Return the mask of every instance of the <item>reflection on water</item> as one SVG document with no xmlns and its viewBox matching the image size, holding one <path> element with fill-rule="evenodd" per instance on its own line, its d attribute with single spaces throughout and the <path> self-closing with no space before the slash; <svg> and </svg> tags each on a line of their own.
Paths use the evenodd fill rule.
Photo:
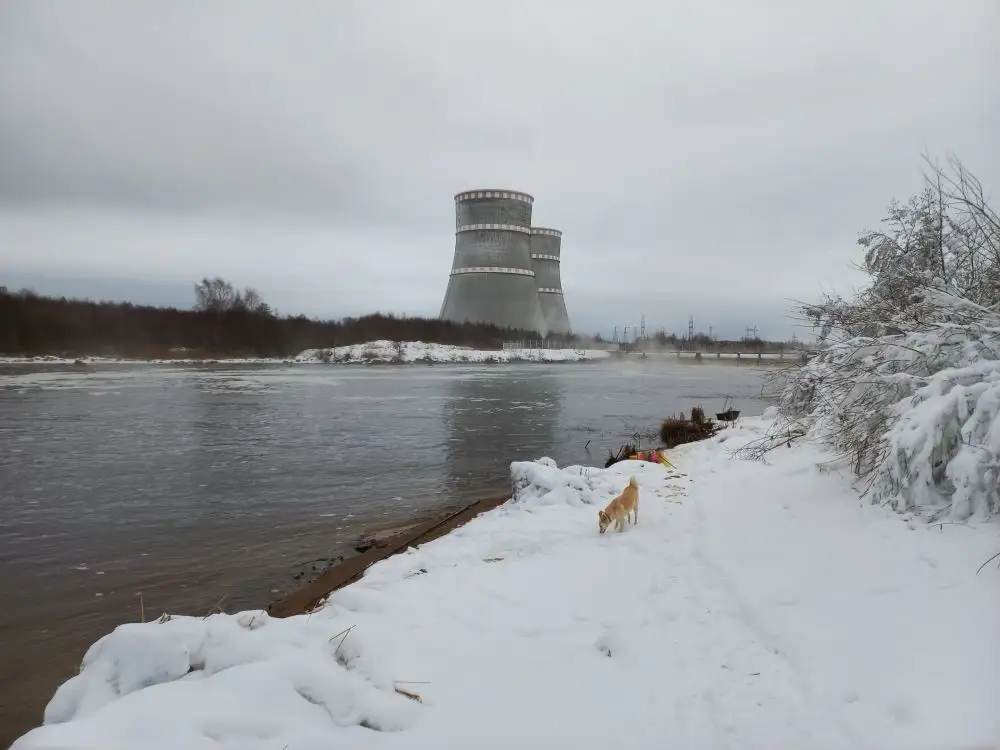
<svg viewBox="0 0 1000 750">
<path fill-rule="evenodd" d="M 452 494 L 457 498 L 486 495 L 509 488 L 509 466 L 511 461 L 541 457 L 551 450 L 562 407 L 563 385 L 557 372 L 533 372 L 529 369 L 510 372 L 501 370 L 448 380 L 447 395 L 443 416 L 449 432 L 445 454 L 448 479 Z"/>
<path fill-rule="evenodd" d="M 256 366 L 71 368 L 0 365 L 0 599 L 0 658 L 5 678 L 0 687 L 0 747 L 40 719 L 41 709 L 58 682 L 73 674 L 86 647 L 118 623 L 139 617 L 139 594 L 150 617 L 164 611 L 206 613 L 224 595 L 227 610 L 264 605 L 292 583 L 291 574 L 302 561 L 349 552 L 362 526 L 443 510 L 509 487 L 508 462 L 548 455 L 560 462 L 602 464 L 608 450 L 625 440 L 633 424 L 655 425 L 663 415 L 701 403 L 711 412 L 730 393 L 746 415 L 761 413 L 760 376 L 750 368 L 632 362 L 627 364 L 395 367 Z"/>
</svg>

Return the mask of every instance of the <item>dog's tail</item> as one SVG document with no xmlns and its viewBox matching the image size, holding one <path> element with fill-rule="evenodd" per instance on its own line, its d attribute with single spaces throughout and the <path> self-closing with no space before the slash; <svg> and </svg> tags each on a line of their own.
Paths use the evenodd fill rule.
<svg viewBox="0 0 1000 750">
<path fill-rule="evenodd" d="M 629 481 L 629 485 L 634 488 L 638 489 L 638 485 L 635 477 L 633 476 L 632 476 Z"/>
</svg>

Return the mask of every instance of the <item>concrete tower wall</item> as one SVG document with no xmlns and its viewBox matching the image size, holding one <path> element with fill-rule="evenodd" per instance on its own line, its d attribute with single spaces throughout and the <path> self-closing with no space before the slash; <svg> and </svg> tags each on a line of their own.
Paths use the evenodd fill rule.
<svg viewBox="0 0 1000 750">
<path fill-rule="evenodd" d="M 501 190 L 477 190 L 456 194 L 456 242 L 451 274 L 440 314 L 441 319 L 459 322 L 480 322 L 546 334 L 547 328 L 538 294 L 531 252 L 531 213 L 533 198 L 525 193 Z"/>
<path fill-rule="evenodd" d="M 555 335 L 567 335 L 572 332 L 562 289 L 560 268 L 561 258 L 561 232 L 550 228 L 533 227 L 531 237 L 531 255 L 537 289 L 548 332 Z"/>
<path fill-rule="evenodd" d="M 530 195 L 511 191 L 469 191 L 455 196 L 456 204 L 456 227 L 490 224 L 512 225 L 530 229 L 533 199 Z"/>
</svg>

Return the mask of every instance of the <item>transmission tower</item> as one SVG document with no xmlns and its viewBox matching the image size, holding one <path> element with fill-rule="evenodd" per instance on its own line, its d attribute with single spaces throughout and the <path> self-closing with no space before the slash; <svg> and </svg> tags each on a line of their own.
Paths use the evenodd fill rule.
<svg viewBox="0 0 1000 750">
<path fill-rule="evenodd" d="M 639 338 L 645 340 L 646 338 L 646 318 L 643 313 L 641 317 L 640 329 L 640 333 Z"/>
<path fill-rule="evenodd" d="M 688 340 L 693 342 L 694 332 L 694 327 L 695 323 L 693 315 L 689 315 L 688 328 Z"/>
</svg>

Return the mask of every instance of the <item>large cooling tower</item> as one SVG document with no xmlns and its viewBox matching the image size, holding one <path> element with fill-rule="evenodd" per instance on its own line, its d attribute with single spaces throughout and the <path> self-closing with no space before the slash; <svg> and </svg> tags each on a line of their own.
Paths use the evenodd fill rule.
<svg viewBox="0 0 1000 750">
<path fill-rule="evenodd" d="M 571 328 L 562 290 L 560 267 L 561 245 L 561 231 L 554 229 L 539 227 L 533 227 L 531 231 L 531 255 L 537 289 L 543 314 L 549 335 L 569 335 Z"/>
<path fill-rule="evenodd" d="M 440 319 L 458 322 L 481 322 L 528 331 L 535 331 L 544 336 L 547 330 L 537 290 L 531 254 L 531 218 L 533 198 L 525 193 L 503 190 L 475 190 L 456 194 L 456 238 L 453 265 L 440 315 Z"/>
</svg>

